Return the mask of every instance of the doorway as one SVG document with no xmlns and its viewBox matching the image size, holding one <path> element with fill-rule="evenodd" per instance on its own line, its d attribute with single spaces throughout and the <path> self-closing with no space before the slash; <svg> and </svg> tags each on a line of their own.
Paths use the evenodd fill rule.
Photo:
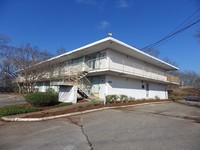
<svg viewBox="0 0 200 150">
<path fill-rule="evenodd" d="M 146 97 L 149 98 L 149 83 L 146 83 Z"/>
</svg>

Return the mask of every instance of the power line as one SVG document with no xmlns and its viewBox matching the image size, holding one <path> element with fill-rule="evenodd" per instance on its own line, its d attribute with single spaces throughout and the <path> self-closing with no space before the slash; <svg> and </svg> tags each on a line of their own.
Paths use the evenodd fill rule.
<svg viewBox="0 0 200 150">
<path fill-rule="evenodd" d="M 197 17 L 196 17 L 192 20 L 190 22 L 186 23 L 188 20 L 190 20 L 197 12 L 200 11 L 200 8 L 198 8 L 196 11 L 194 11 L 194 13 L 193 13 L 180 24 L 173 30 L 167 35 L 171 34 L 180 28 L 180 27 L 182 27 L 184 24 L 186 25 L 193 21 L 194 20 L 199 17 L 200 15 L 197 16 Z M 185 23 L 186 23 L 186 24 Z"/>
<path fill-rule="evenodd" d="M 154 48 L 158 47 L 166 43 L 172 39 L 176 36 L 180 34 L 182 32 L 178 33 L 177 34 L 173 36 L 168 39 L 164 40 L 166 41 L 161 42 L 158 44 L 152 47 Z M 199 17 L 200 17 L 200 15 L 198 15 L 198 16 L 194 18 L 194 19 L 187 23 L 187 24 L 191 23 L 191 22 Z M 170 35 L 169 33 L 168 35 Z"/>
<path fill-rule="evenodd" d="M 187 21 L 193 17 L 199 10 L 200 12 L 200 8 L 198 9 L 191 15 L 178 26 L 171 32 L 163 38 L 160 40 L 158 40 L 158 41 L 151 44 L 141 49 L 143 50 L 155 47 L 157 47 L 163 44 L 167 42 L 182 32 L 196 24 L 200 22 L 200 19 L 197 20 L 196 20 L 199 17 L 200 15 L 199 15 L 193 19 L 188 22 Z M 182 27 L 180 26 L 184 26 L 180 29 L 178 29 L 178 28 Z M 194 21 L 195 19 L 196 21 L 195 22 L 191 22 Z M 162 43 L 163 41 L 164 43 Z M 189 24 L 190 23 L 192 24 Z"/>
<path fill-rule="evenodd" d="M 173 33 L 158 41 L 152 44 L 150 44 L 150 45 L 143 48 L 142 47 L 143 51 L 145 49 L 147 49 L 154 46 L 155 45 L 159 44 L 161 42 L 165 41 L 167 39 L 172 37 L 181 32 L 182 32 L 187 29 L 200 22 L 200 19 L 198 19 L 198 20 L 183 28 L 178 30 L 177 31 Z"/>
</svg>

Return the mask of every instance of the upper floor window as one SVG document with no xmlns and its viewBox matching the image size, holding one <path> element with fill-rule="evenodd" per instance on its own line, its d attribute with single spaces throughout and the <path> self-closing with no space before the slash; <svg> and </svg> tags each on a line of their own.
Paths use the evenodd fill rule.
<svg viewBox="0 0 200 150">
<path fill-rule="evenodd" d="M 70 65 L 73 65 L 83 62 L 83 57 L 78 57 L 80 58 L 73 59 L 67 63 Z"/>
</svg>

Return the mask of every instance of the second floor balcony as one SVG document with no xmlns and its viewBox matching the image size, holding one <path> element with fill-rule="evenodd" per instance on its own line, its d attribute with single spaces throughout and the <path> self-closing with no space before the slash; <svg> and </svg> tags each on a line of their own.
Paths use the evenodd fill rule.
<svg viewBox="0 0 200 150">
<path fill-rule="evenodd" d="M 107 70 L 125 74 L 132 75 L 136 77 L 148 79 L 146 80 L 154 80 L 171 83 L 174 84 L 180 84 L 180 79 L 177 77 L 169 74 L 156 68 L 149 65 L 145 65 L 138 63 L 133 62 L 128 60 L 119 58 L 114 56 L 108 56 L 106 57 L 102 57 L 94 59 L 88 60 L 85 64 L 84 68 L 90 72 L 96 71 L 100 71 Z"/>
<path fill-rule="evenodd" d="M 178 77 L 168 74 L 164 71 L 162 71 L 155 67 L 149 64 L 135 63 L 137 62 L 130 61 L 126 59 L 122 59 L 114 56 L 104 56 L 106 57 L 101 57 L 93 59 L 91 59 L 85 62 L 81 62 L 68 65 L 61 66 L 56 68 L 53 72 L 49 73 L 48 77 L 58 78 L 61 77 L 65 77 L 66 75 L 70 76 L 70 75 L 74 76 L 83 71 L 87 71 L 88 73 L 108 71 L 121 74 L 128 75 L 134 78 L 137 78 L 143 80 L 153 80 L 153 81 L 169 83 L 174 84 L 180 84 L 180 80 Z"/>
</svg>

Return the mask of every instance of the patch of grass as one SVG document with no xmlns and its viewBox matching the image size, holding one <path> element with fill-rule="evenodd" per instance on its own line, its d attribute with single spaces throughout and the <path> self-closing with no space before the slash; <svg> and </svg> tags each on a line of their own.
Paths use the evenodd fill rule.
<svg viewBox="0 0 200 150">
<path fill-rule="evenodd" d="M 73 105 L 73 103 L 69 102 L 64 103 L 62 102 L 58 104 L 57 107 L 68 106 Z"/>
<path fill-rule="evenodd" d="M 22 105 L 13 105 L 7 106 L 0 108 L 0 116 L 6 116 L 19 114 L 33 112 L 40 111 L 41 109 L 34 107 L 30 105 L 24 104 L 20 104 Z"/>
</svg>

